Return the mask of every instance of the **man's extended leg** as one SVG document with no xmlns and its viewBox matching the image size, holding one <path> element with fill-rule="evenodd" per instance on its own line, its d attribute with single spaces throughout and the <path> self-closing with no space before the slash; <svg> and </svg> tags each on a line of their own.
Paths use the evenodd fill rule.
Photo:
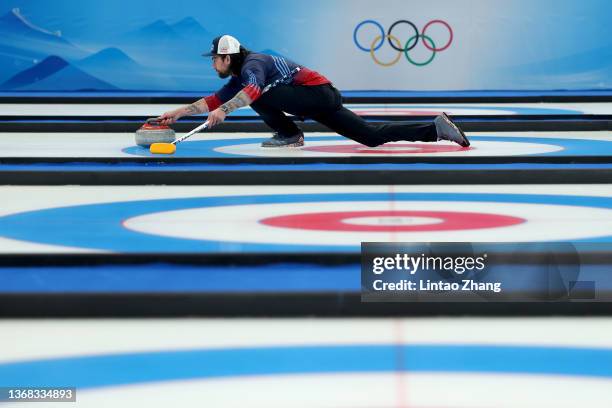
<svg viewBox="0 0 612 408">
<path fill-rule="evenodd" d="M 400 123 L 370 124 L 357 115 L 342 106 L 342 99 L 338 90 L 330 85 L 323 85 L 319 86 L 280 86 L 270 91 L 264 95 L 252 106 L 262 117 L 267 124 L 277 131 L 291 135 L 298 129 L 282 130 L 276 120 L 266 120 L 265 115 L 274 112 L 274 119 L 281 110 L 299 116 L 309 117 L 325 125 L 339 134 L 368 146 L 377 146 L 387 142 L 403 140 L 433 142 L 437 140 L 436 128 L 434 124 L 412 124 Z M 283 113 L 282 124 L 286 120 L 291 121 Z M 259 109 L 263 105 L 266 109 Z"/>
<path fill-rule="evenodd" d="M 381 145 L 388 142 L 399 141 L 415 141 L 434 142 L 438 140 L 438 136 L 436 131 L 436 127 L 433 123 L 427 124 L 401 123 L 402 122 L 393 123 L 373 124 L 367 122 L 362 118 L 346 108 L 342 107 L 334 112 L 321 114 L 313 117 L 313 119 L 325 125 L 337 133 L 367 146 L 373 147 Z"/>
<path fill-rule="evenodd" d="M 265 94 L 251 106 L 259 113 L 267 124 L 282 135 L 295 135 L 297 131 L 303 137 L 296 125 L 283 112 L 287 112 L 298 116 L 309 117 L 325 125 L 337 133 L 365 145 L 373 147 L 389 142 L 398 141 L 414 141 L 435 142 L 441 139 L 451 140 L 463 145 L 469 145 L 467 139 L 446 116 L 441 123 L 437 118 L 435 123 L 420 124 L 396 122 L 377 124 L 368 122 L 343 106 L 341 96 L 338 90 L 331 85 L 309 86 L 294 86 L 289 85 L 277 87 Z"/>
</svg>

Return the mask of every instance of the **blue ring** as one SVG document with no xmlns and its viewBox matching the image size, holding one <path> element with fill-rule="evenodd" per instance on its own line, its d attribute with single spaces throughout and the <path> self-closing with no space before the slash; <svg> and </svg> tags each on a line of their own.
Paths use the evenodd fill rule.
<svg viewBox="0 0 612 408">
<path fill-rule="evenodd" d="M 260 143 L 265 139 L 262 137 L 258 138 L 230 139 L 215 139 L 191 140 L 180 145 L 173 157 L 249 157 L 244 155 L 228 153 L 222 153 L 214 150 L 217 148 L 225 147 L 230 145 Z M 160 157 L 157 155 L 150 153 L 149 149 L 134 145 L 122 149 L 121 152 L 133 155 L 147 157 Z M 347 139 L 340 136 L 334 137 L 309 137 L 308 141 L 339 141 Z"/>
<path fill-rule="evenodd" d="M 552 138 L 540 138 L 536 136 L 522 137 L 489 136 L 485 135 L 472 136 L 475 141 L 513 142 L 528 143 L 535 143 L 561 146 L 564 150 L 553 152 L 534 154 L 540 156 L 562 156 L 573 155 L 586 156 L 591 155 L 594 150 L 603 155 L 608 154 L 612 154 L 612 142 L 599 140 L 595 140 Z M 225 146 L 237 144 L 235 140 L 197 140 L 181 145 L 176 154 L 177 157 L 248 157 L 250 156 L 231 153 L 221 152 L 214 150 Z M 154 156 L 148 150 L 138 146 L 131 146 L 121 150 L 123 152 L 131 155 L 149 157 Z M 346 139 L 339 136 L 335 137 L 313 137 L 310 141 L 341 141 Z M 260 142 L 261 139 L 240 139 L 240 144 L 246 144 Z M 532 156 L 533 154 L 524 154 L 516 157 Z M 517 134 L 511 133 L 511 135 L 519 135 Z"/>
<path fill-rule="evenodd" d="M 231 242 L 165 237 L 132 231 L 123 227 L 121 222 L 126 219 L 156 212 L 171 211 L 205 207 L 219 207 L 233 205 L 276 204 L 292 204 L 302 202 L 345 202 L 349 209 L 351 201 L 387 201 L 391 199 L 405 201 L 432 201 L 513 202 L 517 203 L 569 205 L 612 209 L 612 197 L 514 194 L 428 193 L 349 193 L 323 194 L 310 194 L 203 197 L 172 199 L 145 200 L 72 206 L 31 211 L 0 217 L 0 230 L 4 237 L 30 242 L 122 252 L 233 252 L 238 251 L 269 252 L 321 251 L 336 252 L 355 251 L 355 246 L 277 244 L 243 242 Z M 571 241 L 576 242 L 612 242 L 612 236 L 607 236 Z M 91 234 L 92 229 L 97 234 Z"/>
<path fill-rule="evenodd" d="M 373 20 L 364 20 L 355 27 L 353 34 L 353 39 L 356 46 L 363 51 L 370 52 L 370 48 L 365 48 L 360 45 L 357 38 L 357 33 L 359 29 L 363 25 L 368 24 L 374 24 L 380 29 L 381 35 L 380 43 L 374 49 L 374 51 L 380 49 L 384 42 L 385 36 L 385 32 L 381 24 Z"/>
<path fill-rule="evenodd" d="M 612 378 L 612 350 L 600 348 L 516 346 L 454 345 L 347 345 L 328 346 L 267 347 L 224 349 L 208 349 L 97 355 L 48 359 L 0 364 L 0 381 L 4 384 L 17 384 L 21 387 L 52 387 L 68 385 L 79 388 L 93 388 L 152 382 L 215 378 L 238 378 L 246 376 L 339 373 L 445 372 L 456 373 L 486 373 L 589 377 L 594 378 Z"/>
</svg>

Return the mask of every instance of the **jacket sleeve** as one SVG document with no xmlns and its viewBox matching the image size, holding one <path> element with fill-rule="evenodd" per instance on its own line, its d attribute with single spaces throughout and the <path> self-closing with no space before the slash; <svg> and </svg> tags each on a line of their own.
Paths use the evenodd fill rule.
<svg viewBox="0 0 612 408">
<path fill-rule="evenodd" d="M 242 89 L 248 96 L 251 100 L 251 103 L 259 98 L 265 85 L 265 73 L 262 64 L 258 61 L 254 61 L 244 65 L 242 70 L 241 77 L 243 89 Z"/>
<path fill-rule="evenodd" d="M 239 79 L 233 76 L 230 81 L 215 93 L 211 95 L 204 98 L 207 104 L 209 111 L 213 111 L 226 102 L 233 98 L 242 88 Z"/>
</svg>

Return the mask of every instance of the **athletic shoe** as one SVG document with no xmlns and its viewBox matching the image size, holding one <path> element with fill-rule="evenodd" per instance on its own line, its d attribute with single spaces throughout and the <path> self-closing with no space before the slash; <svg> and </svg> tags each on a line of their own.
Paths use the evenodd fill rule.
<svg viewBox="0 0 612 408">
<path fill-rule="evenodd" d="M 273 137 L 266 140 L 262 142 L 261 147 L 300 147 L 304 145 L 304 137 L 303 132 L 300 131 L 298 134 L 291 136 L 286 136 L 279 133 L 278 132 L 274 133 Z"/>
<path fill-rule="evenodd" d="M 446 113 L 442 113 L 442 115 L 437 116 L 434 121 L 438 137 L 438 140 L 448 140 L 456 143 L 464 147 L 470 146 L 470 143 L 463 131 L 454 123 Z"/>
</svg>

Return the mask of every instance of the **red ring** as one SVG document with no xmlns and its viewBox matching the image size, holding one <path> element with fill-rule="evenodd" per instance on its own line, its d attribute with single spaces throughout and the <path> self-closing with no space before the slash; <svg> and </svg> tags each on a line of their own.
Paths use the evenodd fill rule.
<svg viewBox="0 0 612 408">
<path fill-rule="evenodd" d="M 427 211 L 357 211 L 296 214 L 265 218 L 258 222 L 262 224 L 274 227 L 305 230 L 328 231 L 375 232 L 413 232 L 436 231 L 454 231 L 506 227 L 524 223 L 526 219 L 504 215 L 465 212 Z M 399 225 L 395 226 L 381 225 L 365 225 L 349 224 L 342 221 L 347 219 L 364 217 L 425 217 L 442 219 L 440 223 L 421 225 Z"/>
<path fill-rule="evenodd" d="M 385 150 L 384 146 L 376 148 L 371 148 L 359 144 L 337 145 L 319 146 L 307 147 L 301 149 L 307 151 L 330 153 L 370 154 L 423 154 L 438 153 L 457 152 L 467 150 L 463 147 L 458 145 L 428 144 L 415 143 L 411 144 L 396 144 L 387 147 L 396 147 L 393 149 Z M 405 150 L 399 150 L 395 148 L 405 148 Z"/>
<path fill-rule="evenodd" d="M 423 30 L 421 35 L 422 41 L 426 48 L 434 52 L 440 52 L 445 50 L 450 47 L 453 41 L 454 36 L 453 31 L 449 24 L 442 20 L 432 20 L 424 26 Z M 439 23 L 443 25 L 448 29 L 450 34 L 450 38 L 448 42 L 444 47 L 440 48 L 436 48 L 429 46 L 425 40 L 425 36 L 426 30 L 435 23 Z"/>
</svg>

